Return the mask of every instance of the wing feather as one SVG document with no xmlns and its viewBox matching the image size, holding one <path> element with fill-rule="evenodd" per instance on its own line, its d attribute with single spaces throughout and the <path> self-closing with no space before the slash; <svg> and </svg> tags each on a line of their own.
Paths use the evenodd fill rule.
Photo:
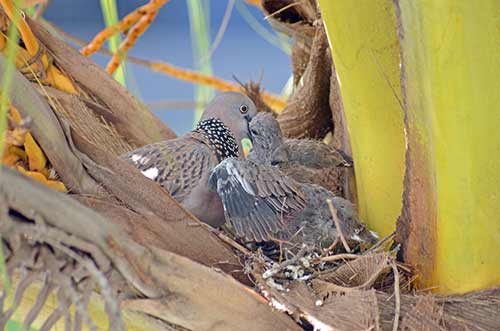
<svg viewBox="0 0 500 331">
<path fill-rule="evenodd" d="M 227 220 L 233 227 L 239 236 L 260 242 L 275 238 L 277 233 L 286 225 L 286 221 L 305 208 L 305 199 L 297 183 L 284 175 L 276 168 L 262 165 L 246 160 L 230 158 L 221 162 L 212 172 L 209 182 L 210 188 L 218 193 L 224 205 Z"/>
</svg>

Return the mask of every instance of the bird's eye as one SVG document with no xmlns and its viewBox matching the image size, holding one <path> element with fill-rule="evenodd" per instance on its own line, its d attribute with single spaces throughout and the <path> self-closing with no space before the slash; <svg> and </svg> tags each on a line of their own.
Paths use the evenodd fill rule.
<svg viewBox="0 0 500 331">
<path fill-rule="evenodd" d="M 254 135 L 258 135 L 258 132 L 254 129 L 250 129 L 251 134 Z"/>
<path fill-rule="evenodd" d="M 240 111 L 240 113 L 245 114 L 248 112 L 248 106 L 246 105 L 241 105 L 239 109 Z"/>
</svg>

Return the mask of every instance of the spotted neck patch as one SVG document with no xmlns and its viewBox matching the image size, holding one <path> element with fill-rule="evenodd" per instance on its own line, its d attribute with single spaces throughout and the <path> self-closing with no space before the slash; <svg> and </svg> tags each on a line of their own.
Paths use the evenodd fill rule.
<svg viewBox="0 0 500 331">
<path fill-rule="evenodd" d="M 199 122 L 195 130 L 193 131 L 201 133 L 208 139 L 216 151 L 217 155 L 219 161 L 229 157 L 238 157 L 239 155 L 238 145 L 230 129 L 224 125 L 222 121 L 218 119 L 214 118 L 210 118 Z"/>
</svg>

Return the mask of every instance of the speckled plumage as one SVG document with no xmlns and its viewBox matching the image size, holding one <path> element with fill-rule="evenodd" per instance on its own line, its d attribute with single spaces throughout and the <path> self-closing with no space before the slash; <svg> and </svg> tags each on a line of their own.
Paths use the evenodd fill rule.
<svg viewBox="0 0 500 331">
<path fill-rule="evenodd" d="M 238 145 L 230 129 L 226 127 L 222 121 L 216 118 L 208 118 L 210 119 L 203 120 L 198 123 L 195 132 L 200 133 L 206 138 L 207 138 L 210 144 L 216 152 L 218 160 L 220 161 L 228 157 L 239 157 L 239 152 Z"/>
<path fill-rule="evenodd" d="M 218 193 L 223 203 L 226 219 L 234 229 L 237 235 L 256 242 L 275 240 L 287 241 L 294 245 L 304 244 L 316 247 L 327 247 L 337 238 L 338 233 L 327 205 L 326 200 L 331 199 L 341 222 L 342 233 L 348 241 L 356 243 L 373 243 L 377 238 L 359 222 L 354 206 L 348 201 L 340 197 L 336 197 L 332 193 L 317 185 L 300 183 L 282 173 L 278 168 L 269 165 L 259 164 L 251 160 L 228 158 L 215 167 L 209 179 L 209 187 Z"/>
<path fill-rule="evenodd" d="M 218 96 L 209 104 L 196 128 L 192 131 L 176 139 L 151 144 L 132 151 L 121 157 L 140 170 L 144 175 L 157 182 L 164 188 L 181 204 L 201 220 L 215 227 L 224 224 L 224 217 L 222 205 L 217 194 L 208 190 L 207 181 L 211 170 L 222 160 L 228 157 L 239 157 L 239 143 L 241 139 L 248 136 L 248 123 L 257 112 L 252 101 L 242 94 L 231 92 L 227 92 Z M 246 112 L 238 111 L 242 106 L 246 106 Z"/>
</svg>

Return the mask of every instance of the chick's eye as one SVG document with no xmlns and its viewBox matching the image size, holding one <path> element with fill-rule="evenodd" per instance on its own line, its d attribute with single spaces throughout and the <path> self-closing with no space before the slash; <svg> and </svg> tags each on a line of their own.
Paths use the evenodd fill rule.
<svg viewBox="0 0 500 331">
<path fill-rule="evenodd" d="M 241 105 L 239 109 L 240 111 L 240 113 L 244 114 L 248 112 L 248 106 L 246 105 Z"/>
</svg>

